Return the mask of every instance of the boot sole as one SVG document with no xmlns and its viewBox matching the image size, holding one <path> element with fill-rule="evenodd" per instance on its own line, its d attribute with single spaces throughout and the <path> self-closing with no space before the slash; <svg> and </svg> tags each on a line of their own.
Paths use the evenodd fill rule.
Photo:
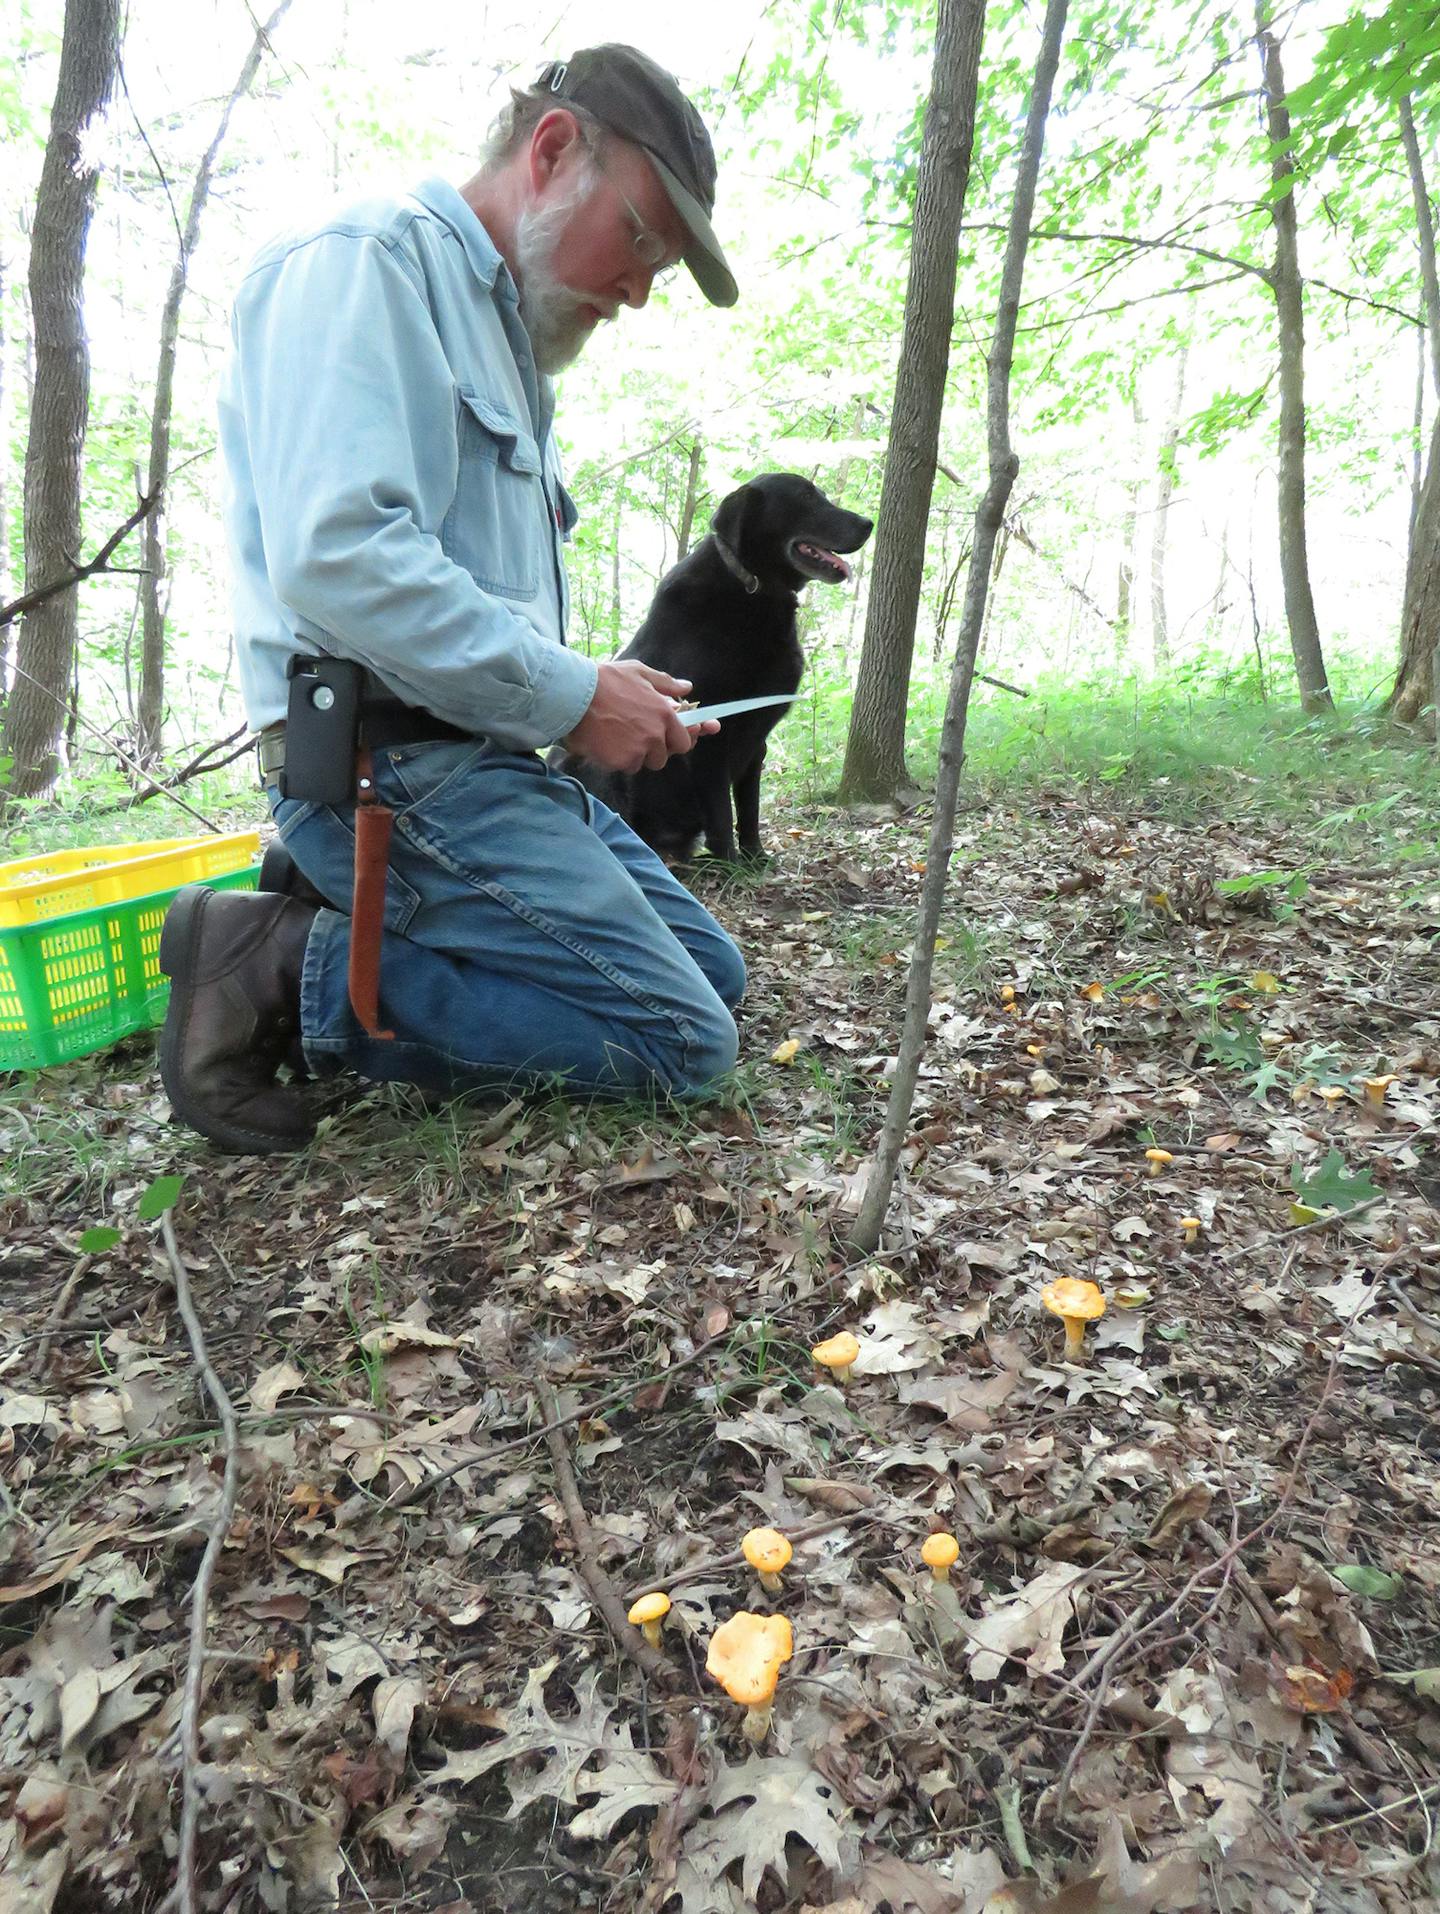
<svg viewBox="0 0 1440 1914">
<path fill-rule="evenodd" d="M 213 1110 L 191 1097 L 183 1066 L 184 1045 L 195 996 L 194 971 L 203 914 L 213 893 L 202 884 L 183 887 L 172 902 L 163 924 L 158 955 L 159 968 L 171 981 L 171 994 L 158 1050 L 162 1082 L 176 1116 L 225 1152 L 240 1154 L 292 1154 L 304 1149 L 311 1138 L 282 1136 L 241 1126 L 216 1115 Z"/>
</svg>

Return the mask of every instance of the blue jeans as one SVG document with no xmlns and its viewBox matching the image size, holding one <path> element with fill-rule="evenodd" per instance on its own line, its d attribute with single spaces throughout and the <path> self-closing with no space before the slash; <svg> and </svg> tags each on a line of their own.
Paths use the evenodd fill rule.
<svg viewBox="0 0 1440 1914">
<path fill-rule="evenodd" d="M 445 1093 L 562 1082 L 568 1092 L 603 1095 L 654 1092 L 696 1097 L 734 1065 L 738 1038 L 731 1012 L 746 987 L 743 960 L 731 939 L 620 817 L 537 757 L 466 741 L 401 746 L 373 753 L 377 794 L 394 814 L 380 970 L 381 1023 L 395 1033 L 393 1042 L 368 1038 L 355 1017 L 346 994 L 350 919 L 339 911 L 320 910 L 306 945 L 300 1016 L 305 1057 L 317 1077 L 350 1068 L 371 1079 L 404 1081 Z M 282 799 L 268 792 L 281 837 L 301 871 L 328 897 L 349 900 L 353 874 L 353 811 Z"/>
</svg>

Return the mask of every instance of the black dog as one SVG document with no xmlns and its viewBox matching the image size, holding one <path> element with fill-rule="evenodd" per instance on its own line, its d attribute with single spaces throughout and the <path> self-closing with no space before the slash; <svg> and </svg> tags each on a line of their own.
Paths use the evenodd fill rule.
<svg viewBox="0 0 1440 1914">
<path fill-rule="evenodd" d="M 780 473 L 758 477 L 725 497 L 714 514 L 710 533 L 662 579 L 648 616 L 623 653 L 693 684 L 692 699 L 701 705 L 798 690 L 805 659 L 796 635 L 797 594 L 810 581 L 842 582 L 852 575 L 840 553 L 857 551 L 870 535 L 873 521 L 839 508 L 803 476 Z M 712 857 L 736 862 L 736 821 L 741 856 L 754 861 L 765 857 L 759 831 L 759 791 L 768 735 L 788 707 L 777 705 L 723 720 L 720 730 L 659 771 L 610 772 L 556 747 L 549 760 L 617 811 L 648 844 L 679 858 L 689 857 L 702 833 Z"/>
</svg>

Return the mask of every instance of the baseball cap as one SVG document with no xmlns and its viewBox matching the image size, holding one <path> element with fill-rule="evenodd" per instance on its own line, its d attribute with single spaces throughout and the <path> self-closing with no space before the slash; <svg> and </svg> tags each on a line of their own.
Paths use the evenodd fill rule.
<svg viewBox="0 0 1440 1914">
<path fill-rule="evenodd" d="M 535 88 L 581 108 L 608 130 L 644 149 L 689 235 L 682 259 L 707 299 L 716 306 L 732 306 L 738 298 L 738 288 L 711 225 L 717 170 L 712 144 L 702 120 L 673 77 L 636 48 L 612 42 L 546 63 Z"/>
</svg>

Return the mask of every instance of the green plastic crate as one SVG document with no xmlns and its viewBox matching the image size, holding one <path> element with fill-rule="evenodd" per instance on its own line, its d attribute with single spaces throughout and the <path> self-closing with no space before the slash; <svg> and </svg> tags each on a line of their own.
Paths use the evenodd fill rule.
<svg viewBox="0 0 1440 1914">
<path fill-rule="evenodd" d="M 0 1070 L 31 1069 L 89 1054 L 139 1030 L 156 1027 L 164 1020 L 170 985 L 159 969 L 159 943 L 166 912 L 181 885 L 149 895 L 0 931 Z M 256 865 L 203 880 L 215 890 L 255 889 L 260 867 Z"/>
</svg>

